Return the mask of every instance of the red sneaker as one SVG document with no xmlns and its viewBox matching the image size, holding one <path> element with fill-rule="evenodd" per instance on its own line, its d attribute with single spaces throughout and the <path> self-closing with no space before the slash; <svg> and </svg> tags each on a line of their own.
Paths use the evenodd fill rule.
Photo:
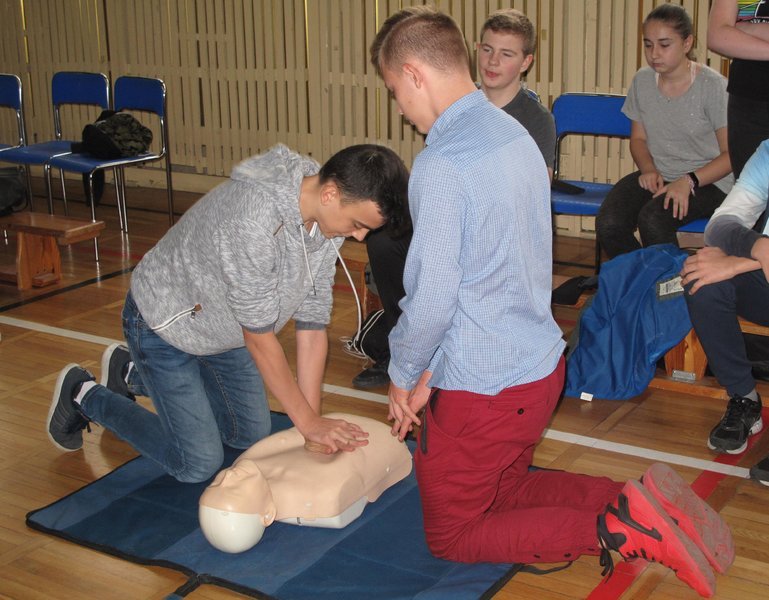
<svg viewBox="0 0 769 600">
<path fill-rule="evenodd" d="M 715 589 L 715 577 L 704 555 L 673 521 L 651 494 L 639 481 L 629 480 L 619 495 L 616 504 L 610 504 L 604 513 L 598 516 L 598 536 L 602 548 L 601 563 L 605 568 L 603 574 L 613 572 L 613 563 L 609 550 L 616 550 L 627 560 L 639 558 L 662 564 L 672 569 L 679 578 L 704 597 L 711 597 Z"/>
<path fill-rule="evenodd" d="M 645 486 L 668 514 L 675 520 L 680 528 L 697 546 L 703 553 L 715 570 L 724 574 L 735 559 L 734 541 L 729 527 L 720 515 L 695 493 L 687 483 L 668 465 L 661 463 L 654 463 L 646 472 L 641 480 Z"/>
</svg>

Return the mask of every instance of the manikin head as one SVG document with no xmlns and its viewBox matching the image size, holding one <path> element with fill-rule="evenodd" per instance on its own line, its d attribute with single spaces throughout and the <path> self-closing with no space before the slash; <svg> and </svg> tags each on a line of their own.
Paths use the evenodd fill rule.
<svg viewBox="0 0 769 600">
<path fill-rule="evenodd" d="M 213 546 L 222 551 L 232 553 L 243 552 L 258 543 L 264 533 L 264 529 L 272 523 L 276 514 L 276 507 L 271 493 L 270 486 L 254 461 L 247 460 L 236 461 L 230 468 L 221 471 L 201 496 L 199 510 L 199 517 L 201 528 L 206 538 Z"/>
</svg>

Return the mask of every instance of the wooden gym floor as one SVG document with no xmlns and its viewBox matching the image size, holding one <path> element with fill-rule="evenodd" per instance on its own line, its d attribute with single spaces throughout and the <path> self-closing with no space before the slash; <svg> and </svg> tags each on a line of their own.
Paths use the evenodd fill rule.
<svg viewBox="0 0 769 600">
<path fill-rule="evenodd" d="M 136 565 L 27 529 L 23 520 L 28 511 L 48 504 L 109 472 L 135 455 L 130 447 L 99 427 L 85 434 L 84 452 L 61 453 L 48 441 L 44 425 L 56 376 L 67 363 L 78 362 L 98 374 L 101 352 L 110 341 L 121 339 L 120 313 L 133 266 L 167 229 L 164 190 L 128 190 L 130 234 L 123 236 L 119 231 L 112 187 L 108 187 L 97 217 L 108 222 L 100 242 L 101 262 L 96 266 L 90 241 L 62 248 L 63 278 L 58 285 L 21 293 L 11 284 L 0 284 L 0 559 L 0 598 L 33 599 L 127 598 L 136 599 L 164 598 L 185 581 L 185 576 L 170 570 Z M 701 476 L 705 462 L 716 458 L 704 445 L 708 432 L 724 412 L 724 401 L 649 389 L 638 397 L 626 402 L 597 401 L 585 402 L 565 397 L 534 457 L 538 466 L 609 476 L 618 480 L 639 477 L 653 460 L 652 451 L 663 452 L 689 482 Z M 728 575 L 718 577 L 716 598 L 763 599 L 769 597 L 769 488 L 731 474 L 719 481 L 708 500 L 732 526 L 739 554 Z M 386 420 L 385 387 L 367 395 L 351 389 L 350 379 L 363 367 L 362 362 L 343 353 L 338 339 L 355 331 L 355 302 L 343 275 L 337 279 L 323 410 L 342 410 Z M 566 570 L 546 576 L 518 574 L 495 596 L 501 600 L 526 599 L 586 599 L 602 579 L 597 557 L 582 557 Z M 664 567 L 653 564 L 638 577 L 623 597 L 685 600 L 698 596 Z M 592 242 L 570 238 L 556 239 L 556 255 L 589 262 L 592 252 Z M 769 451 L 768 434 L 737 463 L 738 476 Z M 237 598 L 241 595 L 212 586 L 203 586 L 188 597 L 199 599 Z M 87 218 L 89 214 L 76 181 L 71 187 L 71 215 Z M 0 240 L 0 263 L 14 261 L 15 239 Z M 577 311 L 558 308 L 555 313 L 565 332 L 572 328 Z M 177 210 L 181 212 L 198 197 L 194 194 L 176 193 Z M 291 330 L 280 335 L 291 358 L 294 352 Z M 556 268 L 560 274 L 585 274 L 585 270 Z M 45 201 L 37 196 L 36 210 L 45 211 Z"/>
</svg>

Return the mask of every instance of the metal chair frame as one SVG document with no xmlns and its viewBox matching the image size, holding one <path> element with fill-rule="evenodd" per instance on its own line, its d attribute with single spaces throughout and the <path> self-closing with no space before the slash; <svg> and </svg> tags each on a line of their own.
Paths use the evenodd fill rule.
<svg viewBox="0 0 769 600">
<path fill-rule="evenodd" d="M 26 131 L 23 108 L 23 99 L 22 84 L 20 78 L 14 74 L 0 73 L 0 106 L 13 109 L 16 117 L 18 132 L 18 139 L 16 144 L 0 144 L 0 152 L 10 149 L 20 147 L 26 145 Z"/>
<path fill-rule="evenodd" d="M 173 194 L 167 118 L 166 87 L 163 81 L 159 79 L 133 76 L 122 76 L 115 81 L 114 92 L 114 106 L 116 111 L 127 110 L 154 113 L 159 119 L 161 138 L 160 143 L 161 149 L 157 152 L 146 152 L 135 157 L 112 159 L 99 159 L 86 154 L 70 154 L 54 157 L 48 162 L 49 166 L 64 171 L 78 172 L 88 176 L 88 190 L 91 207 L 92 218 L 95 222 L 95 207 L 93 189 L 93 174 L 100 170 L 113 169 L 115 174 L 115 182 L 119 217 L 122 231 L 128 233 L 127 209 L 125 195 L 124 167 L 165 159 L 169 224 L 173 225 L 174 217 Z M 50 168 L 46 174 L 49 181 L 48 188 L 50 192 Z"/>
<path fill-rule="evenodd" d="M 54 126 L 54 140 L 24 145 L 6 150 L 0 153 L 0 161 L 24 165 L 27 176 L 27 184 L 30 195 L 30 208 L 32 208 L 31 181 L 29 165 L 43 165 L 45 182 L 48 186 L 47 193 L 50 214 L 53 214 L 53 206 L 48 163 L 52 157 L 70 153 L 72 141 L 62 139 L 61 116 L 61 108 L 66 105 L 84 105 L 97 106 L 104 110 L 110 108 L 110 89 L 108 77 L 101 73 L 61 71 L 53 75 L 51 83 L 51 92 Z M 64 176 L 62 171 L 60 175 L 62 190 L 64 190 Z M 65 215 L 67 212 L 66 195 L 64 191 Z"/>
</svg>

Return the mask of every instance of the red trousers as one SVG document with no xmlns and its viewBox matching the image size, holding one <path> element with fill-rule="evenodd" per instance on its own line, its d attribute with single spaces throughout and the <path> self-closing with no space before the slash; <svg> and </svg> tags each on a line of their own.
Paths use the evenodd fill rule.
<svg viewBox="0 0 769 600">
<path fill-rule="evenodd" d="M 599 554 L 596 526 L 597 516 L 618 494 L 624 484 L 604 478 L 543 469 L 530 471 L 533 451 L 550 419 L 563 389 L 564 363 L 563 358 L 553 373 L 542 380 L 506 389 L 494 397 L 461 391 L 435 390 L 426 410 L 415 460 L 416 474 L 421 496 L 426 537 L 431 552 L 438 557 L 464 562 L 555 562 L 575 560 L 580 554 Z"/>
</svg>

